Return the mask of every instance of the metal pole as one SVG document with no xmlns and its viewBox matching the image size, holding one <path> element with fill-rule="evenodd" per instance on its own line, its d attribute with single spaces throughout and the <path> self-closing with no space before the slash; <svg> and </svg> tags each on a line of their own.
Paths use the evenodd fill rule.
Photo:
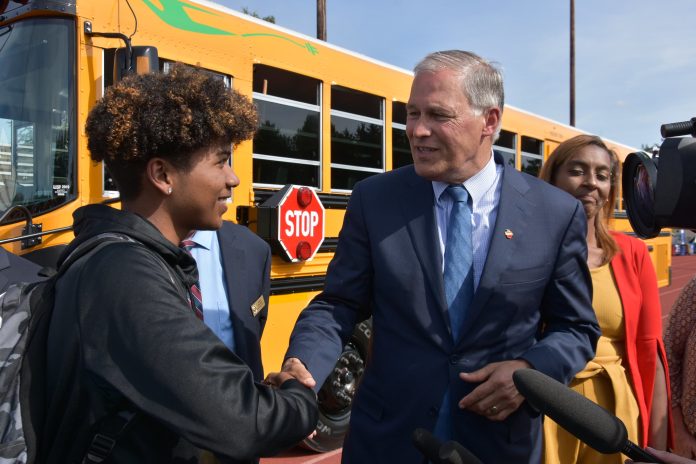
<svg viewBox="0 0 696 464">
<path fill-rule="evenodd" d="M 317 0 L 317 38 L 321 40 L 325 41 L 327 40 L 326 23 L 326 0 Z"/>
<path fill-rule="evenodd" d="M 574 127 L 575 125 L 575 27 L 574 0 L 570 0 L 570 125 Z"/>
</svg>

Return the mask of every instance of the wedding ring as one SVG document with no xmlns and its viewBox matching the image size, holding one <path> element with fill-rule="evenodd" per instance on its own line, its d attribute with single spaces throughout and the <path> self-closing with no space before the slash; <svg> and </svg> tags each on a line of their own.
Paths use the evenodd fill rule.
<svg viewBox="0 0 696 464">
<path fill-rule="evenodd" d="M 489 410 L 489 415 L 496 415 L 498 412 L 499 411 L 497 406 L 493 405 L 495 406 L 490 407 Z"/>
</svg>

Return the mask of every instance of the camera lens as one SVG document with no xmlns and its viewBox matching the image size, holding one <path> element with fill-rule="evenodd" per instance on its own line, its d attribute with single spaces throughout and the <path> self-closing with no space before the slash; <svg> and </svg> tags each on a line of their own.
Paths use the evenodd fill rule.
<svg viewBox="0 0 696 464">
<path fill-rule="evenodd" d="M 647 222 L 654 213 L 654 193 L 653 186 L 650 182 L 650 178 L 647 170 L 645 166 L 642 164 L 637 167 L 634 175 L 633 182 L 638 212 Z"/>
<path fill-rule="evenodd" d="M 649 238 L 657 236 L 660 229 L 655 222 L 655 191 L 657 171 L 654 161 L 643 152 L 637 152 L 629 155 L 624 162 L 623 175 L 623 194 L 630 223 L 636 233 L 642 237 Z"/>
</svg>

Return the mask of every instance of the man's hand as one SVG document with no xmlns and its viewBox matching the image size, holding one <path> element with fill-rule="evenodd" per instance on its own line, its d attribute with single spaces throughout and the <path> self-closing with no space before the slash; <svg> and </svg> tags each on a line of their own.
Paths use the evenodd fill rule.
<svg viewBox="0 0 696 464">
<path fill-rule="evenodd" d="M 459 407 L 476 413 L 495 421 L 502 421 L 519 408 L 524 399 L 517 390 L 511 377 L 515 370 L 532 367 L 526 360 L 511 360 L 488 364 L 484 367 L 472 373 L 460 373 L 460 378 L 466 382 L 482 382 L 473 391 L 460 400 Z"/>
<path fill-rule="evenodd" d="M 264 382 L 274 386 L 279 387 L 284 382 L 291 378 L 295 378 L 307 388 L 315 388 L 316 382 L 303 363 L 297 358 L 288 358 L 283 364 L 281 373 L 272 373 L 268 374 Z"/>
<path fill-rule="evenodd" d="M 288 358 L 284 363 L 282 367 L 282 371 L 278 373 L 271 373 L 264 379 L 264 383 L 277 387 L 286 381 L 294 378 L 306 387 L 312 389 L 316 384 L 316 382 L 303 363 L 297 358 Z M 312 439 L 317 435 L 317 430 L 313 430 L 306 439 Z"/>
</svg>

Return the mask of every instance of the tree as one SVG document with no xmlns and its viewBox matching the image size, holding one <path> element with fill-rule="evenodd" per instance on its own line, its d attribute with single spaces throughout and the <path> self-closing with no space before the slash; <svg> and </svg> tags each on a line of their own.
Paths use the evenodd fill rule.
<svg viewBox="0 0 696 464">
<path fill-rule="evenodd" d="M 654 152 L 659 151 L 660 144 L 659 143 L 656 143 L 652 144 L 641 144 L 641 150 L 642 150 L 649 154 L 653 154 Z"/>
<path fill-rule="evenodd" d="M 242 9 L 242 13 L 249 15 L 256 18 L 261 19 L 274 24 L 276 23 L 276 21 L 275 17 L 270 15 L 268 16 L 262 17 L 255 11 L 250 11 L 247 7 L 243 7 Z"/>
</svg>

